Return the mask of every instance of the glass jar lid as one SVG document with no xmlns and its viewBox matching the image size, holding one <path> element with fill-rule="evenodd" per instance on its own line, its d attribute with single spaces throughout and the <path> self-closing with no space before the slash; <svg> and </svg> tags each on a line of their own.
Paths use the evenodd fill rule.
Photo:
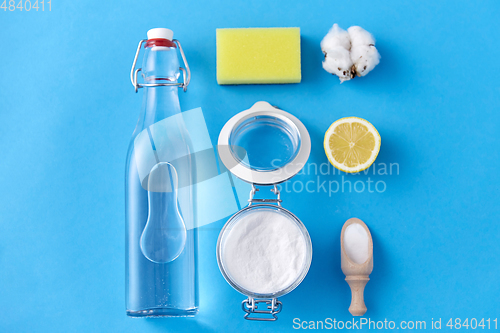
<svg viewBox="0 0 500 333">
<path fill-rule="evenodd" d="M 303 168 L 309 156 L 311 145 L 309 134 L 306 128 L 298 118 L 265 102 L 257 102 L 250 109 L 240 112 L 227 122 L 219 134 L 218 150 L 221 160 L 231 173 L 243 180 L 250 183 L 264 185 L 278 184 L 294 176 Z"/>
</svg>

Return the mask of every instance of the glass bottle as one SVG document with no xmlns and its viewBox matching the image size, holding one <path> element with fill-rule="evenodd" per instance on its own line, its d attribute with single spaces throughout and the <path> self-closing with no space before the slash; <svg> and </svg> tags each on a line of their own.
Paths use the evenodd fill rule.
<svg viewBox="0 0 500 333">
<path fill-rule="evenodd" d="M 126 309 L 127 315 L 135 317 L 164 316 L 193 316 L 198 312 L 197 259 L 197 229 L 193 227 L 195 223 L 195 163 L 191 140 L 182 119 L 178 95 L 178 85 L 160 85 L 166 83 L 177 84 L 180 74 L 180 69 L 176 45 L 171 29 L 153 29 L 148 32 L 148 40 L 144 43 L 145 53 L 141 72 L 144 80 L 143 88 L 144 92 L 142 109 L 128 149 L 125 179 L 126 193 Z M 154 164 L 143 180 L 145 163 L 136 139 L 140 136 L 149 140 L 155 157 Z M 168 131 L 162 131 L 165 127 L 157 125 L 169 121 Z M 177 156 L 176 160 L 169 160 L 166 156 Z"/>
</svg>

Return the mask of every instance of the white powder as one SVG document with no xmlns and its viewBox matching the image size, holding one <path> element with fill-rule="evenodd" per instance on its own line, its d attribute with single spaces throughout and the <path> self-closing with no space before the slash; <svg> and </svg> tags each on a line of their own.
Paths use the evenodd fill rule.
<svg viewBox="0 0 500 333">
<path fill-rule="evenodd" d="M 263 209 L 259 211 L 254 211 L 243 217 L 229 230 L 222 248 L 222 259 L 227 272 L 234 281 L 248 291 L 264 294 L 276 292 L 285 289 L 294 283 L 302 272 L 306 257 L 306 241 L 298 226 L 289 218 L 274 210 Z"/>
<path fill-rule="evenodd" d="M 348 257 L 352 261 L 357 264 L 362 264 L 368 260 L 369 256 L 368 248 L 369 242 L 369 238 L 367 233 L 363 226 L 358 223 L 353 223 L 348 226 L 344 232 L 344 248 Z"/>
</svg>

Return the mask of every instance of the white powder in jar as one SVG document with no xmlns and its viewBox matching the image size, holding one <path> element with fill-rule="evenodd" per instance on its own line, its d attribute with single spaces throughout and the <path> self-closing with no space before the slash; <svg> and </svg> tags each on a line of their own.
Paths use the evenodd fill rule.
<svg viewBox="0 0 500 333">
<path fill-rule="evenodd" d="M 285 289 L 294 283 L 302 272 L 306 258 L 306 240 L 300 229 L 292 219 L 272 209 L 261 209 L 249 212 L 233 225 L 226 236 L 221 252 L 224 268 L 232 280 L 248 291 L 264 294 L 272 293 Z"/>
<path fill-rule="evenodd" d="M 358 223 L 353 223 L 348 226 L 344 232 L 344 248 L 348 257 L 352 261 L 357 264 L 362 264 L 368 260 L 369 255 L 368 251 L 369 239 L 368 235 L 364 227 Z"/>
</svg>

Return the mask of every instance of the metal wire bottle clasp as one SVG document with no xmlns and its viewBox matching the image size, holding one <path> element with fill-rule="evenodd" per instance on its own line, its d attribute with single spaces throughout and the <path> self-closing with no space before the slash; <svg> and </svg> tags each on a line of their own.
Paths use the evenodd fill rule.
<svg viewBox="0 0 500 333">
<path fill-rule="evenodd" d="M 147 87 L 162 86 L 179 86 L 179 88 L 183 88 L 184 91 L 186 91 L 191 79 L 191 74 L 190 69 L 181 45 L 177 39 L 171 40 L 177 45 L 183 61 L 186 68 L 180 67 L 179 68 L 183 73 L 183 82 L 167 83 L 137 83 L 137 77 L 138 73 L 142 70 L 141 68 L 135 69 L 142 44 L 148 40 L 144 39 L 139 42 L 131 70 L 130 75 L 131 82 L 135 89 L 136 94 L 139 88 Z"/>
</svg>

